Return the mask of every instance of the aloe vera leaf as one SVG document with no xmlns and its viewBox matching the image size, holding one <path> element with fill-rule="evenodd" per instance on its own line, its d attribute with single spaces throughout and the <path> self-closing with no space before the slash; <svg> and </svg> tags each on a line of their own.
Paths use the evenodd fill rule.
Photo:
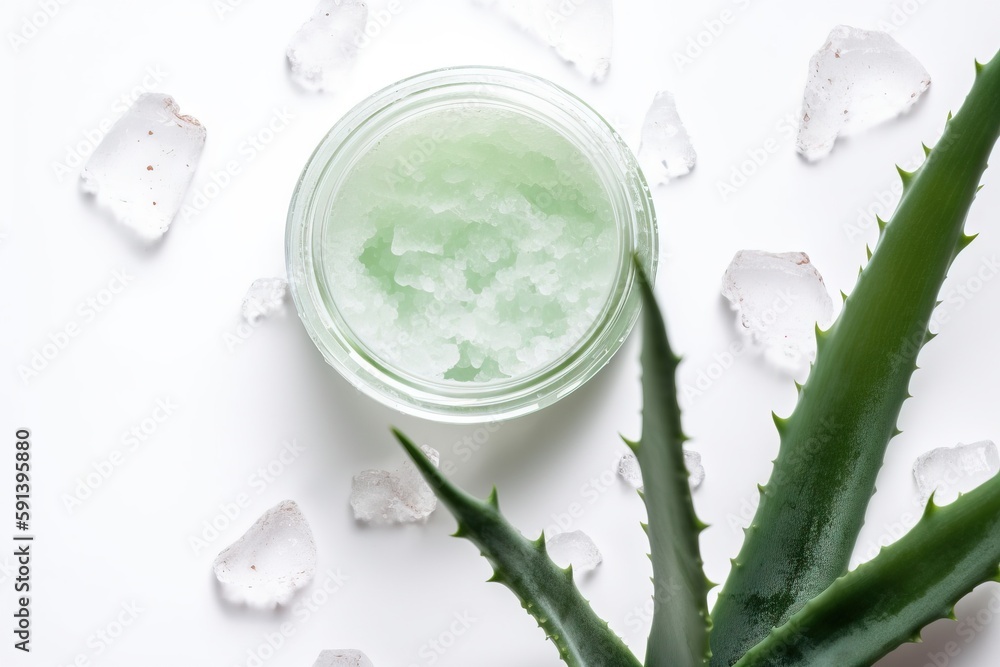
<svg viewBox="0 0 1000 667">
<path fill-rule="evenodd" d="M 495 489 L 486 501 L 475 498 L 454 486 L 430 463 L 417 446 L 399 431 L 393 430 L 395 435 L 437 496 L 456 518 L 459 526 L 454 536 L 466 538 L 478 547 L 495 572 L 489 581 L 504 584 L 517 596 L 528 613 L 532 615 L 558 650 L 562 660 L 571 667 L 642 667 L 640 663 L 617 635 L 593 611 L 574 583 L 571 567 L 564 569 L 553 563 L 546 553 L 544 535 L 533 541 L 525 538 L 500 513 Z"/>
<path fill-rule="evenodd" d="M 867 667 L 902 643 L 919 640 L 919 631 L 931 622 L 943 618 L 954 618 L 954 606 L 961 597 L 983 582 L 998 579 L 1000 560 L 1000 475 L 946 506 L 936 506 L 931 499 L 920 522 L 898 542 L 884 549 L 872 560 L 839 579 L 750 651 L 737 663 L 737 667 Z"/>
<path fill-rule="evenodd" d="M 890 223 L 883 225 L 878 245 L 837 321 L 827 332 L 818 332 L 818 357 L 790 418 L 774 418 L 782 441 L 769 483 L 762 488 L 759 508 L 713 612 L 713 665 L 728 667 L 845 572 L 889 441 L 898 432 L 896 423 L 920 349 L 930 338 L 927 328 L 944 278 L 955 256 L 972 240 L 962 229 L 1000 129 L 1000 57 L 977 67 L 976 81 L 960 111 L 949 120 L 941 140 L 916 172 L 900 171 L 905 193 Z"/>
<path fill-rule="evenodd" d="M 680 409 L 677 398 L 676 372 L 680 359 L 671 350 L 664 321 L 648 281 L 638 267 L 637 276 L 643 299 L 643 344 L 641 356 L 643 395 L 642 435 L 639 443 L 626 441 L 635 453 L 642 473 L 643 489 L 641 493 L 647 509 L 648 523 L 644 525 L 650 544 L 654 588 L 652 629 L 648 640 L 645 667 L 689 667 L 707 665 L 710 657 L 709 638 L 711 623 L 707 607 L 707 594 L 712 585 L 704 575 L 698 536 L 706 527 L 696 516 L 690 491 L 688 471 L 685 464 L 682 445 L 687 439 L 682 430 Z"/>
</svg>

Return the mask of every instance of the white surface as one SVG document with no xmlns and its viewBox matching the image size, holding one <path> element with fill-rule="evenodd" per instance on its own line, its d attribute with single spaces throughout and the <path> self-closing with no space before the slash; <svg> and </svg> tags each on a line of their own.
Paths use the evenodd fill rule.
<svg viewBox="0 0 1000 667">
<path fill-rule="evenodd" d="M 708 473 L 694 500 L 702 518 L 713 525 L 701 539 L 710 579 L 722 581 L 778 442 L 769 411 L 787 414 L 796 396 L 792 384 L 749 354 L 738 354 L 726 372 L 717 370 L 735 335 L 718 287 L 725 267 L 740 247 L 808 251 L 833 292 L 850 289 L 876 225 L 858 211 L 892 196 L 895 163 L 910 164 L 939 135 L 947 110 L 957 109 L 973 79 L 973 57 L 988 59 L 996 49 L 1000 5 L 982 0 L 693 3 L 619 0 L 613 66 L 605 84 L 591 84 L 528 36 L 465 0 L 400 0 L 403 8 L 362 51 L 350 86 L 328 98 L 299 92 L 287 76 L 283 49 L 314 1 L 241 2 L 221 20 L 210 2 L 145 3 L 95 0 L 66 4 L 18 53 L 0 47 L 4 135 L 0 261 L 2 268 L 0 506 L 9 517 L 13 429 L 31 427 L 35 450 L 34 652 L 28 657 L 0 645 L 2 665 L 69 665 L 79 656 L 106 667 L 242 664 L 284 626 L 293 631 L 264 665 L 309 665 L 321 649 L 345 645 L 365 651 L 379 667 L 557 665 L 556 653 L 507 590 L 485 582 L 489 569 L 470 544 L 446 537 L 455 524 L 441 511 L 426 526 L 379 530 L 356 527 L 347 503 L 353 472 L 395 466 L 402 455 L 387 431 L 391 423 L 441 450 L 462 486 L 482 495 L 496 482 L 505 512 L 531 536 L 548 524 L 584 530 L 603 548 L 605 564 L 581 585 L 599 613 L 640 653 L 644 650 L 650 588 L 640 499 L 613 472 L 623 448 L 617 434 L 638 435 L 639 407 L 635 336 L 606 370 L 573 396 L 543 412 L 500 427 L 446 427 L 402 417 L 361 396 L 324 364 L 294 316 L 266 320 L 232 351 L 225 338 L 238 336 L 241 299 L 253 278 L 283 273 L 284 214 L 298 171 L 331 123 L 366 94 L 404 76 L 448 64 L 504 64 L 544 75 L 583 95 L 635 142 L 649 99 L 662 87 L 676 92 L 700 162 L 693 175 L 655 192 L 666 256 L 659 282 L 676 348 L 685 354 L 680 381 L 706 390 L 688 398 L 685 425 Z M 910 523 L 920 508 L 909 467 L 916 455 L 943 444 L 1000 438 L 997 395 L 1000 280 L 977 281 L 1000 252 L 1000 177 L 991 171 L 968 223 L 981 236 L 957 261 L 945 289 L 943 334 L 923 352 L 901 423 L 905 433 L 892 443 L 859 546 L 859 555 Z M 147 67 L 163 70 L 161 89 L 207 126 L 208 140 L 189 200 L 216 195 L 192 220 L 179 219 L 159 247 L 146 251 L 79 194 L 75 172 L 59 181 L 52 169 L 88 131 L 121 112 L 120 98 L 141 83 Z M 828 160 L 811 167 L 795 155 L 793 126 L 810 57 L 836 23 L 877 28 L 898 3 L 919 10 L 894 35 L 926 65 L 935 83 L 911 115 L 840 143 Z M 326 598 L 323 585 L 339 590 L 322 605 L 261 615 L 221 603 L 210 573 L 212 560 L 269 506 L 295 498 L 314 526 L 320 561 L 316 580 L 298 601 Z M 934 625 L 925 644 L 906 646 L 884 665 L 925 665 L 952 640 L 961 652 L 948 665 L 992 667 L 1000 650 L 994 585 L 959 604 L 960 619 L 986 608 L 982 633 L 944 621 Z M 80 333 L 26 386 L 15 368 L 71 321 Z M 71 514 L 62 499 L 117 448 L 122 464 Z M 188 539 L 242 493 L 249 504 L 209 546 L 195 554 Z M 679 70 L 673 56 L 726 9 L 733 19 L 694 62 Z M 716 185 L 764 145 L 777 147 L 745 185 L 723 202 Z M 133 452 L 123 433 L 149 419 L 164 398 L 177 406 Z M 95 636 L 133 602 L 142 610 L 110 647 Z M 5 2 L 2 25 L 12 30 L 41 6 L 33 0 Z M 94 317 L 87 305 L 123 269 L 127 285 Z M 15 602 L 9 575 L 0 569 L 0 611 L 8 621 Z M 284 471 L 268 484 L 255 472 L 284 451 Z M 219 193 L 209 184 L 231 161 L 241 170 Z M 281 131 L 261 150 L 247 142 L 270 126 Z M 0 545 L 7 545 L 11 528 L 1 524 Z M 342 585 L 323 573 L 341 571 Z M 430 644 L 451 646 L 439 656 Z"/>
</svg>

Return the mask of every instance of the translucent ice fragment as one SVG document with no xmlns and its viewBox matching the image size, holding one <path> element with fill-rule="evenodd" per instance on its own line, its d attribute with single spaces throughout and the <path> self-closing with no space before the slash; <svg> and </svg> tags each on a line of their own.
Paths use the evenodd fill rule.
<svg viewBox="0 0 1000 667">
<path fill-rule="evenodd" d="M 288 282 L 281 278 L 264 278 L 253 281 L 242 303 L 242 316 L 248 324 L 256 324 L 260 319 L 265 319 L 281 309 L 287 297 L 288 291 Z"/>
<path fill-rule="evenodd" d="M 641 473 L 636 456 L 631 452 L 626 452 L 619 461 L 617 469 L 619 475 L 633 488 L 641 489 L 643 485 Z M 701 462 L 701 455 L 692 451 L 684 450 L 685 464 L 689 473 L 689 483 L 692 490 L 696 489 L 704 482 L 705 472 Z"/>
<path fill-rule="evenodd" d="M 354 650 L 324 650 L 320 654 L 313 666 L 314 667 L 373 667 L 373 664 L 367 656 L 360 651 Z"/>
<path fill-rule="evenodd" d="M 577 530 L 557 534 L 546 541 L 546 549 L 551 559 L 558 565 L 565 568 L 572 565 L 574 572 L 584 572 L 593 570 L 603 561 L 603 556 L 591 538 L 584 532 Z"/>
<path fill-rule="evenodd" d="M 280 604 L 288 603 L 296 591 L 304 586 L 313 578 L 317 561 L 317 551 L 312 531 L 296 503 L 287 499 L 264 513 L 241 538 L 221 552 L 214 563 L 214 570 L 224 598 L 236 604 L 244 603 L 253 608 L 271 609 Z"/>
<path fill-rule="evenodd" d="M 621 478 L 634 488 L 638 489 L 642 488 L 643 484 L 640 468 L 635 454 L 630 451 L 624 454 L 619 461 L 617 468 L 617 472 Z"/>
<path fill-rule="evenodd" d="M 679 116 L 673 95 L 665 90 L 657 93 L 644 121 L 638 159 L 645 175 L 651 184 L 661 184 L 690 173 L 696 162 L 696 155 L 688 134 Z"/>
<path fill-rule="evenodd" d="M 97 203 L 110 209 L 115 217 L 147 241 L 157 240 L 166 232 L 180 207 L 200 159 L 206 138 L 206 130 L 196 119 L 179 113 L 179 107 L 171 96 L 158 93 L 142 94 L 107 133 L 88 160 L 81 173 L 81 187 L 85 192 L 95 195 Z"/>
<path fill-rule="evenodd" d="M 723 279 L 722 295 L 729 300 L 733 309 L 738 311 L 737 328 L 763 349 L 767 358 L 778 365 L 795 371 L 816 357 L 815 326 L 827 327 L 832 320 L 833 304 L 821 275 L 811 263 L 807 254 L 799 252 L 775 253 L 743 249 L 737 253 L 728 268 Z"/>
<path fill-rule="evenodd" d="M 437 506 L 437 498 L 412 463 L 407 459 L 397 471 L 366 470 L 353 477 L 350 501 L 356 520 L 372 524 L 392 524 L 425 522 Z M 436 467 L 439 463 L 439 452 L 427 446 L 421 446 L 422 450 Z"/>
<path fill-rule="evenodd" d="M 368 15 L 367 3 L 359 0 L 320 0 L 311 17 L 295 34 L 288 45 L 286 53 L 292 79 L 304 88 L 311 91 L 330 91 L 342 84 L 347 74 L 353 66 L 358 52 L 358 36 L 364 34 Z"/>
<path fill-rule="evenodd" d="M 692 489 L 696 489 L 700 487 L 705 478 L 705 471 L 702 462 L 701 455 L 696 452 L 688 450 L 684 450 L 685 463 L 689 473 L 689 484 Z"/>
<path fill-rule="evenodd" d="M 955 446 L 935 449 L 918 457 L 913 465 L 913 474 L 923 502 L 926 503 L 933 492 L 937 505 L 949 503 L 955 500 L 959 494 L 968 492 L 997 474 L 1000 469 L 1000 458 L 996 445 L 990 441 L 982 441 L 966 445 L 960 444 Z"/>
<path fill-rule="evenodd" d="M 863 30 L 841 25 L 832 30 L 826 44 L 810 59 L 809 74 L 803 97 L 802 117 L 797 140 L 797 151 L 810 160 L 817 160 L 830 153 L 838 136 L 855 133 L 897 116 L 909 110 L 930 85 L 930 75 L 917 59 L 885 32 Z"/>
<path fill-rule="evenodd" d="M 584 75 L 597 81 L 604 80 L 609 69 L 613 42 L 613 0 L 474 0 L 478 4 L 494 7 L 521 27 L 552 47 L 564 59 L 574 64 Z"/>
</svg>

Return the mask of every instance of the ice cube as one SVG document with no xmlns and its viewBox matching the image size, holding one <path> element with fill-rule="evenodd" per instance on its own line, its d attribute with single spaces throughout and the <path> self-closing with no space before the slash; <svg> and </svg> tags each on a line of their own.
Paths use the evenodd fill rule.
<svg viewBox="0 0 1000 667">
<path fill-rule="evenodd" d="M 314 667 L 374 667 L 371 661 L 363 652 L 356 650 L 324 650 L 320 654 L 313 666 Z"/>
<path fill-rule="evenodd" d="M 475 0 L 477 4 L 492 7 L 543 42 L 554 48 L 558 55 L 575 65 L 584 75 L 600 82 L 606 77 L 610 64 L 613 40 L 613 0 Z"/>
<path fill-rule="evenodd" d="M 827 327 L 832 320 L 833 304 L 822 277 L 804 252 L 773 253 L 751 250 L 743 250 L 736 253 L 724 276 L 721 294 L 729 300 L 733 309 L 738 311 L 737 328 L 763 350 L 767 358 L 779 366 L 795 372 L 816 358 L 815 326 Z"/>
<path fill-rule="evenodd" d="M 826 43 L 810 60 L 808 78 L 803 96 L 802 114 L 797 141 L 797 151 L 811 161 L 820 159 L 830 153 L 838 136 L 851 134 L 871 127 L 908 111 L 931 84 L 930 75 L 918 60 L 885 32 L 864 30 L 841 25 L 832 30 Z"/>
<path fill-rule="evenodd" d="M 960 444 L 953 447 L 946 447 L 935 449 L 918 457 L 913 466 L 913 475 L 924 505 L 934 493 L 935 504 L 942 505 L 954 501 L 959 494 L 968 492 L 997 474 L 1000 469 L 1000 458 L 996 445 L 991 441 L 981 441 L 966 445 Z"/>
<path fill-rule="evenodd" d="M 602 562 L 603 556 L 591 538 L 584 532 L 576 530 L 557 534 L 546 540 L 546 549 L 553 562 L 564 568 L 572 565 L 574 572 L 585 572 L 593 570 Z"/>
<path fill-rule="evenodd" d="M 679 116 L 673 95 L 665 90 L 657 93 L 644 121 L 638 157 L 640 164 L 647 179 L 651 184 L 660 184 L 688 174 L 695 167 L 696 155 L 689 136 Z"/>
<path fill-rule="evenodd" d="M 264 513 L 241 538 L 221 552 L 214 563 L 214 570 L 224 598 L 235 604 L 244 603 L 253 608 L 270 609 L 289 602 L 296 591 L 311 581 L 314 575 L 317 561 L 317 552 L 313 533 L 295 501 L 286 500 Z"/>
<path fill-rule="evenodd" d="M 356 519 L 365 523 L 387 525 L 392 524 L 425 522 L 437 506 L 437 498 L 411 461 L 406 460 L 397 471 L 366 470 L 353 477 L 350 501 Z M 420 447 L 434 465 L 438 467 L 440 458 L 437 451 L 425 445 Z"/>
<path fill-rule="evenodd" d="M 94 195 L 98 204 L 109 208 L 116 219 L 131 229 L 147 242 L 159 239 L 167 230 L 181 206 L 200 159 L 206 138 L 206 130 L 196 119 L 179 113 L 180 109 L 172 97 L 159 93 L 145 93 L 140 96 L 103 138 L 86 163 L 81 173 L 81 186 L 83 191 Z"/>
<path fill-rule="evenodd" d="M 242 303 L 242 315 L 245 321 L 250 324 L 256 324 L 259 320 L 268 318 L 283 307 L 288 293 L 288 282 L 282 278 L 262 278 L 254 281 L 251 285 Z"/>
<path fill-rule="evenodd" d="M 705 471 L 702 463 L 702 459 L 700 454 L 696 452 L 688 450 L 684 450 L 685 463 L 689 473 L 689 484 L 692 490 L 699 488 L 705 479 Z"/>
<path fill-rule="evenodd" d="M 291 39 L 286 52 L 291 78 L 308 91 L 331 91 L 343 84 L 357 57 L 359 49 L 359 37 L 364 34 L 368 16 L 368 4 L 359 0 L 320 0 L 309 20 L 303 24 Z"/>
<path fill-rule="evenodd" d="M 618 463 L 617 470 L 620 477 L 631 486 L 636 489 L 641 489 L 643 484 L 641 473 L 637 458 L 633 452 L 630 451 L 622 455 Z"/>
<path fill-rule="evenodd" d="M 641 471 L 636 456 L 631 452 L 626 452 L 618 462 L 617 471 L 624 481 L 634 488 L 641 489 L 643 485 Z M 703 483 L 705 476 L 705 471 L 702 465 L 700 454 L 684 449 L 685 464 L 689 473 L 689 484 L 692 490 L 697 489 Z"/>
</svg>

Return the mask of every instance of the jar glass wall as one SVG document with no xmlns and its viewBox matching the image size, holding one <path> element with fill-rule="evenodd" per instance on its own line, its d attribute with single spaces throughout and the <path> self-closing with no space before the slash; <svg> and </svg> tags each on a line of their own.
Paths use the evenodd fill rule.
<svg viewBox="0 0 1000 667">
<path fill-rule="evenodd" d="M 292 297 L 305 327 L 326 360 L 360 390 L 405 413 L 448 422 L 474 422 L 505 419 L 533 412 L 569 394 L 603 367 L 622 344 L 638 316 L 639 305 L 633 256 L 654 277 L 658 253 L 655 216 L 648 188 L 631 151 L 600 115 L 571 93 L 536 76 L 501 68 L 463 67 L 428 72 L 394 84 L 363 101 L 335 125 L 310 158 L 293 195 L 287 224 L 286 253 Z"/>
</svg>

